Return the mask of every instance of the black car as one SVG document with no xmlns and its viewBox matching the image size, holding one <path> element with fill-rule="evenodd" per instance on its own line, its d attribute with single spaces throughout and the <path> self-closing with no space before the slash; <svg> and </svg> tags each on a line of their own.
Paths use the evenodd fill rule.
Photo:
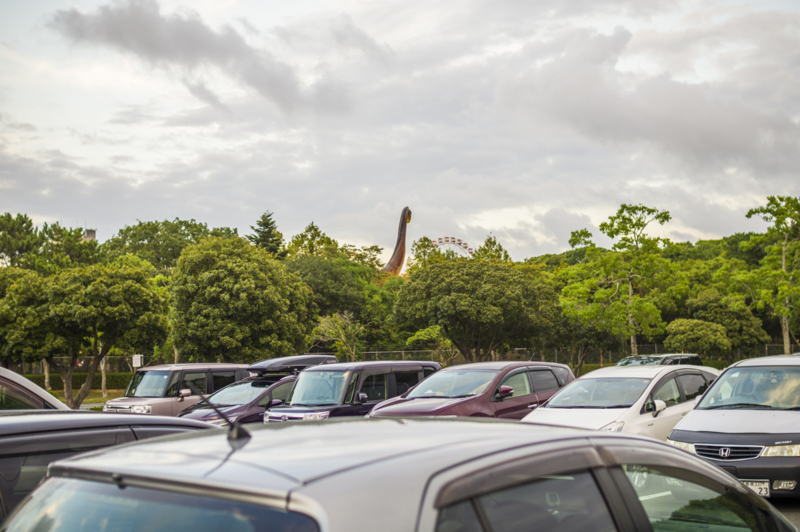
<svg viewBox="0 0 800 532">
<path fill-rule="evenodd" d="M 617 366 L 650 365 L 688 365 L 703 366 L 701 358 L 696 354 L 662 354 L 660 355 L 645 355 L 631 356 L 620 359 L 615 365 Z"/>
<path fill-rule="evenodd" d="M 313 355 L 301 355 L 265 360 L 249 366 L 248 371 L 256 375 L 231 384 L 179 413 L 179 417 L 203 421 L 220 426 L 228 425 L 228 420 L 243 423 L 262 422 L 266 411 L 272 407 L 283 403 L 287 398 L 298 373 L 306 368 L 322 364 L 330 364 L 339 362 L 335 356 L 327 354 L 317 354 Z M 209 403 L 225 414 L 225 418 L 221 416 Z"/>
<path fill-rule="evenodd" d="M 354 362 L 324 365 L 310 368 L 300 373 L 285 404 L 271 408 L 264 422 L 299 421 L 313 421 L 342 416 L 365 416 L 378 403 L 404 393 L 428 376 L 442 368 L 440 363 L 427 361 L 377 361 L 373 362 Z"/>
<path fill-rule="evenodd" d="M 0 520 L 4 519 L 40 482 L 45 475 L 50 462 L 88 451 L 159 436 L 198 430 L 213 429 L 211 425 L 196 421 L 157 416 L 141 416 L 75 411 L 30 410 L 0 413 Z"/>
</svg>

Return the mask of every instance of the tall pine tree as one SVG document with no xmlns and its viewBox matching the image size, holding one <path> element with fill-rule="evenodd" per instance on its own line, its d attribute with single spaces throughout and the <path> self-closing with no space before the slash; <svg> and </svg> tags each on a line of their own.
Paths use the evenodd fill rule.
<svg viewBox="0 0 800 532">
<path fill-rule="evenodd" d="M 285 258 L 286 252 L 283 248 L 283 235 L 277 229 L 277 225 L 273 219 L 273 213 L 267 210 L 257 222 L 255 226 L 249 226 L 255 233 L 247 236 L 247 239 L 253 244 L 261 247 L 277 258 Z"/>
</svg>

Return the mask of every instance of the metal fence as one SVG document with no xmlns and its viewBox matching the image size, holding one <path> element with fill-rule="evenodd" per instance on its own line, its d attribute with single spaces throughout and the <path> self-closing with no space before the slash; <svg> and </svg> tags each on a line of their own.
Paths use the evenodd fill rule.
<svg viewBox="0 0 800 532">
<path fill-rule="evenodd" d="M 108 356 L 106 359 L 106 371 L 109 373 L 121 373 L 134 371 L 132 356 Z M 9 369 L 21 374 L 40 374 L 44 373 L 44 364 L 42 360 L 37 362 L 31 362 L 11 363 Z M 91 357 L 78 358 L 77 363 L 73 370 L 74 373 L 87 373 L 92 359 Z M 54 357 L 55 361 L 60 364 L 70 364 L 71 357 Z M 154 357 L 150 356 L 143 356 L 143 360 L 142 365 L 145 366 L 152 362 Z M 55 369 L 51 367 L 49 372 L 57 373 Z"/>
</svg>

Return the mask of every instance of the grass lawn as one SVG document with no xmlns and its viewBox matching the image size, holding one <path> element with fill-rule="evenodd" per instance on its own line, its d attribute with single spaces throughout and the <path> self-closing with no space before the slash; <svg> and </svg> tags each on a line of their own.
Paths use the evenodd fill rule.
<svg viewBox="0 0 800 532">
<path fill-rule="evenodd" d="M 91 390 L 87 398 L 83 400 L 83 404 L 91 403 L 102 404 L 111 399 L 122 397 L 125 392 L 125 389 L 108 389 L 108 398 L 102 398 L 102 390 Z M 59 400 L 65 401 L 65 396 L 63 390 L 53 390 Z M 73 394 L 77 394 L 77 389 L 73 389 Z"/>
</svg>

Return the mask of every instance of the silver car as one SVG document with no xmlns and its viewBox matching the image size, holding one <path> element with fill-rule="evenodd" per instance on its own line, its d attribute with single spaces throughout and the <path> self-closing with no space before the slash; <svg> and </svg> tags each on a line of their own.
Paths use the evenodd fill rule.
<svg viewBox="0 0 800 532">
<path fill-rule="evenodd" d="M 48 532 L 119 530 L 158 532 L 192 531 L 347 532 L 373 531 L 388 532 L 514 532 L 518 531 L 593 532 L 670 530 L 693 531 L 791 531 L 796 529 L 768 504 L 723 471 L 698 458 L 654 440 L 625 435 L 498 421 L 392 418 L 276 424 L 254 427 L 251 435 L 218 430 L 128 445 L 83 455 L 49 465 L 48 478 L 7 521 L 4 530 Z"/>
</svg>

